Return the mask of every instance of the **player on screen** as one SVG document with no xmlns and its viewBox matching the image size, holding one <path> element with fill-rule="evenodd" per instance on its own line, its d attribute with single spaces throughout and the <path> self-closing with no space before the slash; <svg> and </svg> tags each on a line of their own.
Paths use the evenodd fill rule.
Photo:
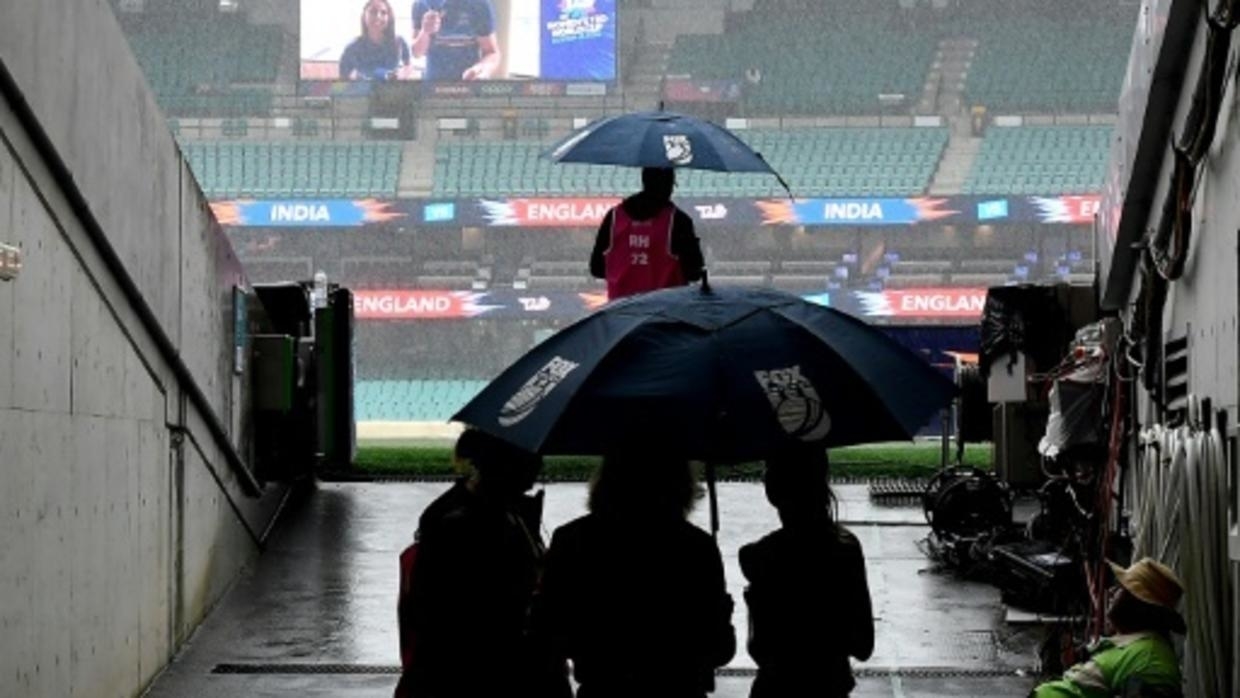
<svg viewBox="0 0 1240 698">
<path fill-rule="evenodd" d="M 385 80 L 401 77 L 411 62 L 409 47 L 404 39 L 396 36 L 394 16 L 389 0 L 368 0 L 364 6 L 361 18 L 361 34 L 346 47 L 340 59 L 339 74 L 341 79 L 354 80 Z"/>
<path fill-rule="evenodd" d="M 495 78 L 500 68 L 501 54 L 495 28 L 495 14 L 490 0 L 415 0 L 412 7 L 413 36 L 412 51 L 415 57 L 426 57 L 426 69 L 424 79 L 434 81 L 468 81 Z"/>
</svg>

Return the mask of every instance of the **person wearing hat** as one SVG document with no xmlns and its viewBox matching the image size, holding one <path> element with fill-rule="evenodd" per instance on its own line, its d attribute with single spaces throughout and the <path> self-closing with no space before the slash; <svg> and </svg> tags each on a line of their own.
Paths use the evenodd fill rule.
<svg viewBox="0 0 1240 698">
<path fill-rule="evenodd" d="M 1170 633 L 1185 633 L 1185 622 L 1176 609 L 1183 592 L 1182 585 L 1173 571 L 1164 564 L 1147 557 L 1126 568 L 1109 562 L 1118 583 L 1109 598 L 1107 615 L 1113 634 L 1102 638 L 1092 650 L 1089 659 L 1068 669 L 1061 679 L 1043 684 L 1034 689 L 1032 698 L 1099 698 L 1123 695 L 1129 690 L 1156 691 L 1157 695 L 1180 696 L 1182 680 L 1178 659 L 1171 642 Z"/>
</svg>

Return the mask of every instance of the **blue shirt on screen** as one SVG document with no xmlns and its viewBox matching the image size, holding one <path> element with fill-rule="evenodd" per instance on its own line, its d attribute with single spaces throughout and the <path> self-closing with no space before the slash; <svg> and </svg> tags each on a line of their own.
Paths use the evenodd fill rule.
<svg viewBox="0 0 1240 698">
<path fill-rule="evenodd" d="M 402 37 L 396 37 L 396 51 L 390 47 L 374 43 L 364 36 L 360 36 L 346 47 L 339 62 L 339 74 L 341 79 L 386 80 L 389 73 L 410 62 L 410 49 Z M 353 70 L 358 72 L 356 78 L 352 76 Z"/>
<path fill-rule="evenodd" d="M 435 81 L 460 81 L 464 72 L 479 61 L 481 55 L 477 43 L 479 38 L 491 35 L 495 30 L 494 11 L 490 0 L 440 0 L 436 2 L 425 0 L 416 0 L 411 8 L 415 32 L 421 31 L 422 18 L 426 12 L 435 9 L 442 13 L 441 29 L 432 39 L 427 54 L 427 66 L 424 79 Z"/>
</svg>

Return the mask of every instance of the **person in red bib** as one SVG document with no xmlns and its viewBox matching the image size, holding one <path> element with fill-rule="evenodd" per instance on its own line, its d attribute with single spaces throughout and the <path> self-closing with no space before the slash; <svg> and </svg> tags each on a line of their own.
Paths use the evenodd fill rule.
<svg viewBox="0 0 1240 698">
<path fill-rule="evenodd" d="M 627 198 L 608 212 L 600 225 L 590 262 L 591 275 L 606 280 L 609 300 L 684 284 L 701 279 L 704 261 L 691 217 L 672 203 L 671 197 L 675 182 L 674 169 L 646 168 L 642 170 L 642 191 Z"/>
</svg>

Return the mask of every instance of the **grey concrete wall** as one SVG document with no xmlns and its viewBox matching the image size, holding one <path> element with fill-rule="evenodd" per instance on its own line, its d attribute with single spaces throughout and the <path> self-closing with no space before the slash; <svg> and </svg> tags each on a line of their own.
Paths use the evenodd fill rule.
<svg viewBox="0 0 1240 698">
<path fill-rule="evenodd" d="M 12 81 L 0 95 L 0 240 L 23 247 L 25 267 L 15 282 L 0 282 L 0 629 L 0 696 L 136 696 L 160 670 L 258 550 L 256 542 L 286 491 L 270 484 L 261 497 L 248 497 L 226 454 L 248 461 L 252 442 L 244 375 L 233 371 L 232 286 L 243 281 L 236 257 L 208 211 L 104 0 L 0 2 L 0 63 Z M 100 229 L 123 269 L 112 268 L 90 231 Z M 38 120 L 32 129 L 19 118 L 24 103 Z M 206 396 L 205 406 L 188 399 L 191 383 Z M 223 424 L 224 436 L 217 440 L 207 422 Z M 70 176 L 59 176 L 52 160 L 62 160 Z M 40 150 L 38 131 L 50 141 L 50 153 Z M 86 211 L 73 208 L 75 194 L 85 201 Z M 174 367 L 187 367 L 187 381 Z"/>
</svg>

